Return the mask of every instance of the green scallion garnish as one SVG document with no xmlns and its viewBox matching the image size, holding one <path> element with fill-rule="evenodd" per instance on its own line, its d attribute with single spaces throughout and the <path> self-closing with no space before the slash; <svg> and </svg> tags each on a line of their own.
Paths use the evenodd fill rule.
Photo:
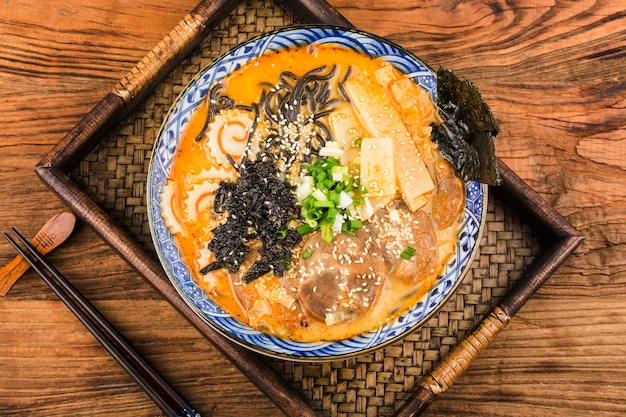
<svg viewBox="0 0 626 417">
<path fill-rule="evenodd" d="M 323 241 L 331 242 L 334 235 L 342 233 L 353 236 L 355 230 L 363 227 L 362 221 L 354 218 L 358 213 L 357 208 L 364 205 L 364 199 L 360 193 L 367 190 L 360 186 L 358 178 L 350 175 L 348 167 L 341 165 L 338 159 L 332 157 L 316 158 L 310 163 L 306 163 L 302 165 L 304 175 L 298 188 L 296 194 L 301 205 L 300 217 L 303 224 L 297 228 L 297 232 L 302 235 L 321 229 Z"/>
<path fill-rule="evenodd" d="M 307 223 L 301 225 L 296 229 L 299 235 L 304 235 L 313 231 L 316 230 L 316 227 L 314 227 Z"/>
<path fill-rule="evenodd" d="M 416 251 L 415 249 L 409 246 L 405 246 L 400 254 L 400 257 L 408 261 L 410 261 L 413 257 L 415 255 Z"/>
<path fill-rule="evenodd" d="M 274 237 L 275 237 L 278 239 L 283 239 L 286 237 L 287 233 L 287 229 L 282 229 L 284 230 L 279 230 L 274 233 Z"/>
</svg>

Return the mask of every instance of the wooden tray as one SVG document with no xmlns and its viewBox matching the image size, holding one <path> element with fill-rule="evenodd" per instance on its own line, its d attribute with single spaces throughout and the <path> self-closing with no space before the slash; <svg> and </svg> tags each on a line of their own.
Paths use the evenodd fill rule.
<svg viewBox="0 0 626 417">
<path fill-rule="evenodd" d="M 417 416 L 454 382 L 582 240 L 577 231 L 504 164 L 499 162 L 504 185 L 490 189 L 487 231 L 483 237 L 480 255 L 455 297 L 424 327 L 401 342 L 370 354 L 345 361 L 303 364 L 263 358 L 227 340 L 198 317 L 171 285 L 153 251 L 147 225 L 144 194 L 148 163 L 155 134 L 178 92 L 201 67 L 250 36 L 283 26 L 300 23 L 322 23 L 351 27 L 349 22 L 324 1 L 284 1 L 284 6 L 267 1 L 206 0 L 201 2 L 84 117 L 40 162 L 35 169 L 40 178 L 80 217 L 106 241 L 287 415 L 302 416 L 327 415 L 380 415 Z"/>
</svg>

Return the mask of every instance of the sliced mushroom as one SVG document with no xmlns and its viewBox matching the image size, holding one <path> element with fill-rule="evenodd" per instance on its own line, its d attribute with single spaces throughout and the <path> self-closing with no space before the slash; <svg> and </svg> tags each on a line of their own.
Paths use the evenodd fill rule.
<svg viewBox="0 0 626 417">
<path fill-rule="evenodd" d="M 299 270 L 300 280 L 297 291 L 300 302 L 306 313 L 321 320 L 325 320 L 329 325 L 355 318 L 370 310 L 377 300 L 387 273 L 387 267 L 383 259 L 380 249 L 372 237 L 366 231 L 358 229 L 353 237 L 343 234 L 335 236 L 330 243 L 323 241 L 319 232 L 314 233 L 304 244 L 304 250 L 311 248 L 311 256 L 301 262 Z"/>
<path fill-rule="evenodd" d="M 463 182 L 456 174 L 451 164 L 445 160 L 442 159 L 435 164 L 437 188 L 433 196 L 432 205 L 433 218 L 440 229 L 444 229 L 452 225 L 459 217 L 463 209 L 465 201 L 464 196 L 465 191 Z"/>
</svg>

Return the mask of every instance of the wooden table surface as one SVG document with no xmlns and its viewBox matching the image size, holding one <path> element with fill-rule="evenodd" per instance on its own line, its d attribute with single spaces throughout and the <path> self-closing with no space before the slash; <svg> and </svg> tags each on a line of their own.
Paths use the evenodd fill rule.
<svg viewBox="0 0 626 417">
<path fill-rule="evenodd" d="M 497 142 L 497 154 L 584 235 L 586 239 L 461 378 L 428 409 L 426 416 L 626 416 L 626 7 L 622 0 L 432 1 L 329 0 L 354 26 L 386 37 L 408 48 L 434 67 L 448 66 L 477 83 L 501 124 L 502 131 Z M 32 167 L 198 2 L 194 0 L 4 0 L 0 12 L 0 230 L 14 226 L 30 237 L 50 217 L 66 208 L 37 178 Z M 57 416 L 79 415 L 160 416 L 156 407 L 35 274 L 29 271 L 0 302 L 0 415 Z M 49 257 L 133 342 L 206 416 L 275 416 L 281 412 L 88 227 L 80 224 L 72 238 Z M 14 252 L 4 240 L 0 244 L 0 265 L 14 257 Z"/>
</svg>

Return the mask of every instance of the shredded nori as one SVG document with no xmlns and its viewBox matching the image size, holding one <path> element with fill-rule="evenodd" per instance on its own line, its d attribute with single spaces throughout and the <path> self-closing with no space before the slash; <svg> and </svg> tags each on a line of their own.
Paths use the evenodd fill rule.
<svg viewBox="0 0 626 417">
<path fill-rule="evenodd" d="M 241 279 L 245 282 L 250 282 L 257 278 L 270 272 L 277 276 L 283 275 L 290 262 L 292 250 L 302 239 L 296 231 L 288 228 L 289 223 L 298 216 L 297 200 L 291 191 L 290 186 L 278 178 L 278 170 L 272 162 L 259 160 L 241 164 L 239 168 L 240 176 L 235 183 L 223 182 L 215 193 L 214 210 L 218 213 L 226 213 L 226 219 L 213 230 L 213 238 L 207 247 L 215 254 L 215 260 L 199 272 L 204 273 L 221 268 L 226 268 L 233 273 L 238 271 L 250 251 L 250 244 L 258 239 L 261 243 L 259 256 Z"/>
<path fill-rule="evenodd" d="M 455 169 L 464 180 L 474 180 L 491 185 L 498 185 L 501 180 L 499 175 L 495 149 L 494 140 L 499 131 L 498 125 L 490 109 L 483 99 L 479 90 L 472 82 L 457 75 L 451 70 L 441 67 L 437 72 L 437 105 L 444 123 L 433 126 L 432 139 L 439 147 L 441 154 L 452 163 Z"/>
</svg>

